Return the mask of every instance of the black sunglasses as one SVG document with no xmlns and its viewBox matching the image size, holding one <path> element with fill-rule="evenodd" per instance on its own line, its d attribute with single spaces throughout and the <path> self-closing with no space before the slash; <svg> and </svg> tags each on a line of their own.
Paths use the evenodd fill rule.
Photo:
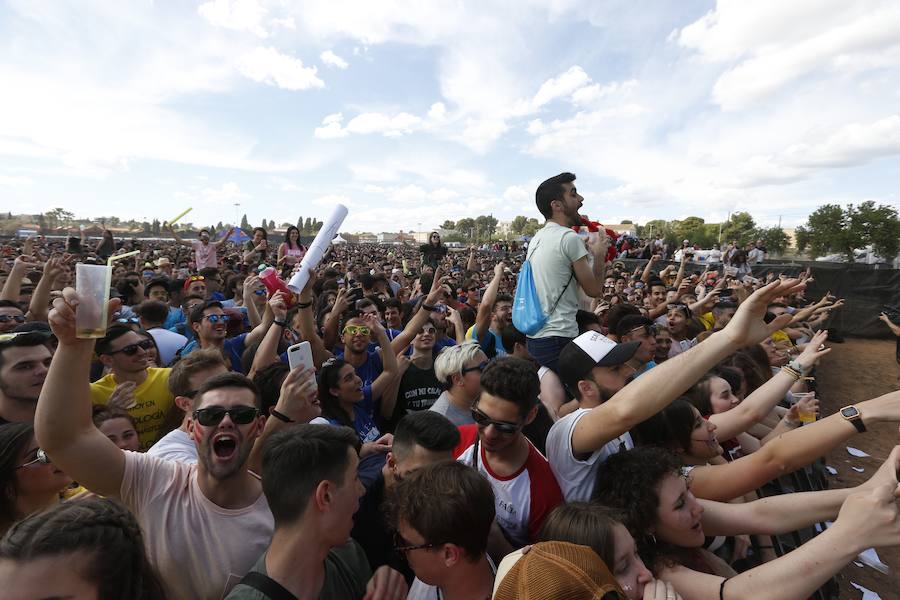
<svg viewBox="0 0 900 600">
<path fill-rule="evenodd" d="M 10 321 L 14 321 L 17 323 L 25 323 L 26 317 L 19 315 L 0 315 L 0 323 L 6 323 Z"/>
<path fill-rule="evenodd" d="M 516 433 L 522 425 L 503 421 L 496 421 L 491 419 L 485 414 L 476 408 L 471 408 L 471 414 L 473 419 L 479 428 L 485 428 L 492 424 L 499 433 L 506 435 L 510 435 Z"/>
<path fill-rule="evenodd" d="M 226 414 L 230 417 L 233 423 L 237 425 L 245 425 L 251 423 L 259 414 L 259 409 L 247 406 L 239 406 L 227 409 L 219 406 L 212 406 L 206 408 L 198 409 L 193 412 L 193 417 L 201 426 L 217 426 L 224 418 Z"/>
<path fill-rule="evenodd" d="M 474 367 L 469 367 L 461 369 L 461 375 L 467 374 L 468 372 L 477 371 L 483 372 L 487 366 L 489 362 L 485 361 Z"/>
<path fill-rule="evenodd" d="M 442 544 L 433 544 L 429 543 L 413 545 L 409 545 L 406 540 L 402 538 L 399 534 L 395 534 L 394 539 L 394 548 L 396 552 L 406 558 L 407 553 L 414 550 L 423 549 L 432 549 L 440 546 Z"/>
<path fill-rule="evenodd" d="M 138 349 L 148 350 L 153 347 L 154 343 L 150 339 L 146 339 L 134 344 L 129 344 L 118 350 L 108 352 L 105 354 L 111 355 L 119 353 L 123 353 L 127 356 L 134 356 L 138 351 Z"/>
</svg>

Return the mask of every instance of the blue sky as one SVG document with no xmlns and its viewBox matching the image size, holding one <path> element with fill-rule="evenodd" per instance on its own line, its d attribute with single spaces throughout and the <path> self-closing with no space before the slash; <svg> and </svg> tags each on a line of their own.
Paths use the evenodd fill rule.
<svg viewBox="0 0 900 600">
<path fill-rule="evenodd" d="M 349 205 L 347 231 L 392 231 L 434 227 L 445 220 L 490 213 L 503 221 L 519 214 L 538 217 L 532 196 L 538 182 L 561 171 L 575 171 L 588 216 L 605 222 L 698 216 L 718 222 L 730 211 L 749 210 L 763 224 L 797 225 L 821 203 L 873 200 L 897 206 L 900 141 L 900 8 L 891 0 L 697 1 L 508 0 L 479 2 L 224 0 L 201 2 L 143 2 L 7 0 L 0 9 L 0 210 L 37 213 L 60 205 L 77 215 L 166 220 L 191 205 L 190 221 L 205 224 L 234 219 L 236 202 L 254 225 L 264 218 L 295 222 L 298 216 L 324 218 L 335 201 Z"/>
</svg>

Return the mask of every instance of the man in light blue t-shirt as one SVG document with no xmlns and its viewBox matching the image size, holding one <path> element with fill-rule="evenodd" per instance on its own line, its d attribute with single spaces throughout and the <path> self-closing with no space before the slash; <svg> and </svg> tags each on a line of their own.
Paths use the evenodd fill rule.
<svg viewBox="0 0 900 600">
<path fill-rule="evenodd" d="M 544 327 L 527 339 L 528 351 L 540 364 L 556 371 L 559 354 L 563 347 L 579 333 L 575 317 L 578 307 L 578 289 L 579 285 L 589 297 L 599 297 L 604 293 L 605 262 L 608 240 L 604 234 L 589 250 L 582 239 L 571 227 L 583 225 L 579 212 L 584 200 L 575 187 L 576 176 L 571 173 L 562 173 L 541 183 L 536 190 L 536 206 L 546 219 L 545 226 L 537 232 L 530 242 L 527 256 L 531 263 L 535 286 L 543 311 L 549 316 Z M 593 255 L 593 265 L 587 258 Z"/>
</svg>

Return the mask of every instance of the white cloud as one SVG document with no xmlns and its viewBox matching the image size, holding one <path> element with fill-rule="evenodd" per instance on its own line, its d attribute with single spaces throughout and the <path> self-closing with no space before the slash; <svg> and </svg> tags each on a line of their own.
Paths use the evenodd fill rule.
<svg viewBox="0 0 900 600">
<path fill-rule="evenodd" d="M 27 177 L 19 176 L 12 176 L 0 174 L 0 186 L 16 187 L 27 186 L 33 184 L 33 180 Z"/>
<path fill-rule="evenodd" d="M 213 25 L 236 31 L 247 31 L 261 38 L 266 38 L 268 34 L 262 24 L 267 11 L 257 0 L 211 0 L 200 5 L 197 10 L 199 14 Z"/>
<path fill-rule="evenodd" d="M 531 104 L 534 109 L 538 108 L 554 100 L 570 96 L 581 88 L 587 85 L 591 80 L 585 72 L 580 66 L 576 65 L 571 67 L 565 72 L 558 76 L 550 79 L 543 83 L 533 98 Z"/>
<path fill-rule="evenodd" d="M 273 26 L 280 27 L 291 30 L 296 30 L 296 23 L 293 17 L 288 17 L 286 18 L 273 18 L 270 22 Z"/>
<path fill-rule="evenodd" d="M 339 113 L 327 115 L 322 122 L 322 126 L 314 129 L 314 137 L 321 139 L 331 139 L 345 137 L 350 134 L 366 135 L 371 134 L 380 134 L 386 137 L 397 137 L 410 134 L 422 129 L 425 123 L 420 117 L 404 112 L 393 115 L 388 115 L 376 112 L 366 112 L 358 115 L 349 121 L 346 126 L 342 128 L 343 115 Z"/>
<path fill-rule="evenodd" d="M 324 64 L 335 67 L 339 69 L 347 69 L 349 65 L 346 61 L 329 49 L 320 53 L 320 58 Z"/>
<path fill-rule="evenodd" d="M 314 137 L 321 139 L 332 139 L 344 137 L 350 134 L 341 126 L 343 119 L 342 113 L 333 113 L 325 117 L 322 122 L 322 126 L 314 129 Z"/>
<path fill-rule="evenodd" d="M 285 89 L 294 91 L 324 87 L 324 82 L 316 75 L 317 71 L 316 67 L 305 67 L 300 59 L 282 53 L 272 47 L 264 47 L 260 46 L 242 56 L 236 64 L 237 69 L 244 75 L 252 80 Z"/>
<path fill-rule="evenodd" d="M 234 203 L 232 202 L 252 197 L 249 194 L 241 190 L 239 185 L 234 182 L 227 182 L 218 187 L 207 187 L 194 191 L 187 192 L 183 191 L 176 192 L 172 195 L 177 201 L 188 203 L 200 203 L 208 205 L 216 205 Z"/>
<path fill-rule="evenodd" d="M 353 200 L 349 197 L 345 195 L 335 194 L 329 194 L 314 198 L 311 202 L 312 205 L 331 209 L 338 204 L 343 204 L 349 209 L 355 209 L 359 210 L 368 208 L 368 205 Z"/>
</svg>

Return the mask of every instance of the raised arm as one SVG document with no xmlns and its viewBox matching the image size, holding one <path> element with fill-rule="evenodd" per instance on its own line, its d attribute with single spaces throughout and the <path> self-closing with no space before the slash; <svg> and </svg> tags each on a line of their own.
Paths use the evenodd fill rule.
<svg viewBox="0 0 900 600">
<path fill-rule="evenodd" d="M 258 342 L 261 342 L 265 334 L 272 325 L 274 317 L 271 309 L 267 304 L 261 320 L 259 324 L 254 327 L 247 335 L 245 339 L 245 346 L 250 347 Z"/>
<path fill-rule="evenodd" d="M 242 290 L 243 306 L 247 309 L 248 317 L 251 327 L 255 327 L 259 325 L 261 321 L 261 317 L 253 300 L 253 295 L 254 291 L 259 285 L 260 281 L 258 275 L 249 275 L 243 280 Z"/>
<path fill-rule="evenodd" d="M 692 490 L 697 497 L 713 500 L 726 501 L 754 490 L 775 478 L 802 468 L 858 433 L 856 428 L 838 412 L 825 418 L 784 434 L 764 444 L 758 451 L 726 464 L 698 466 L 692 470 Z M 855 405 L 867 427 L 875 423 L 900 421 L 900 390 Z"/>
<path fill-rule="evenodd" d="M 125 464 L 123 451 L 93 425 L 92 418 L 89 375 L 95 340 L 83 340 L 75 338 L 75 307 L 79 304 L 75 289 L 65 288 L 62 298 L 54 300 L 54 307 L 49 316 L 49 323 L 59 342 L 39 397 L 35 417 L 35 435 L 38 443 L 60 469 L 94 493 L 104 496 L 119 497 Z M 120 308 L 120 300 L 114 299 L 109 301 L 109 315 Z"/>
<path fill-rule="evenodd" d="M 0 299 L 18 302 L 20 298 L 22 281 L 26 274 L 28 269 L 37 266 L 35 261 L 31 256 L 19 255 L 15 260 L 8 276 L 0 293 Z"/>
<path fill-rule="evenodd" d="M 487 335 L 490 325 L 492 312 L 496 300 L 506 264 L 501 260 L 494 268 L 494 275 L 486 289 L 479 305 L 477 313 L 473 339 L 478 340 L 483 336 Z"/>
<path fill-rule="evenodd" d="M 318 370 L 324 362 L 334 355 L 324 345 L 316 330 L 315 322 L 312 311 L 312 286 L 315 280 L 315 273 L 310 269 L 310 276 L 306 285 L 299 295 L 298 302 L 299 307 L 298 311 L 300 322 L 300 331 L 303 339 L 310 342 L 314 365 Z"/>
<path fill-rule="evenodd" d="M 641 275 L 640 280 L 646 285 L 650 279 L 653 267 L 659 262 L 660 258 L 658 254 L 652 254 L 649 259 Z"/>
<path fill-rule="evenodd" d="M 268 303 L 273 315 L 273 324 L 266 332 L 256 352 L 248 377 L 268 366 L 279 361 L 278 352 L 278 346 L 282 337 L 287 311 L 283 292 L 276 292 Z"/>
<path fill-rule="evenodd" d="M 164 223 L 163 227 L 170 233 L 176 242 L 178 244 L 186 246 L 192 246 L 192 242 L 184 240 L 180 237 L 173 227 L 168 223 Z"/>
<path fill-rule="evenodd" d="M 57 277 L 62 273 L 65 268 L 65 258 L 58 256 L 52 256 L 45 264 L 41 278 L 35 288 L 30 302 L 27 316 L 32 320 L 46 322 L 48 317 L 50 292 Z"/>
<path fill-rule="evenodd" d="M 678 289 L 684 279 L 685 267 L 688 260 L 688 255 L 686 251 L 682 250 L 682 255 L 679 266 L 673 286 Z"/>
<path fill-rule="evenodd" d="M 233 225 L 224 236 L 219 240 L 215 242 L 212 242 L 212 245 L 218 248 L 220 247 L 228 241 L 228 239 L 234 231 L 235 227 Z"/>
<path fill-rule="evenodd" d="M 441 300 L 442 292 L 440 277 L 441 273 L 440 266 L 434 273 L 431 289 L 422 302 L 418 311 L 412 317 L 404 328 L 390 343 L 391 351 L 395 354 L 399 354 L 405 351 L 407 347 L 429 319 L 432 307 Z M 457 340 L 457 343 L 462 343 L 462 340 Z"/>
<path fill-rule="evenodd" d="M 756 390 L 742 402 L 733 408 L 722 413 L 710 415 L 709 420 L 715 424 L 717 428 L 716 436 L 724 440 L 730 439 L 745 431 L 768 415 L 777 403 L 783 399 L 787 392 L 797 381 L 794 376 L 785 371 L 780 371 Z M 804 373 L 812 369 L 821 357 L 830 352 L 829 347 L 819 351 L 820 347 L 827 338 L 827 332 L 821 332 L 814 336 L 806 348 L 796 359 L 801 366 Z"/>
<path fill-rule="evenodd" d="M 652 369 L 627 385 L 606 402 L 594 408 L 577 422 L 572 435 L 572 446 L 574 454 L 589 454 L 660 411 L 685 391 L 712 367 L 737 349 L 760 341 L 782 326 L 790 318 L 784 314 L 767 325 L 763 319 L 768 303 L 776 297 L 802 289 L 803 285 L 796 280 L 774 282 L 759 290 L 740 306 L 732 320 L 725 329 L 712 335 L 702 343 Z"/>
<path fill-rule="evenodd" d="M 378 344 L 382 351 L 381 356 L 383 369 L 380 375 L 372 382 L 372 399 L 380 402 L 381 413 L 383 418 L 388 419 L 392 416 L 396 400 L 396 394 L 392 397 L 385 396 L 384 392 L 394 380 L 398 372 L 398 365 L 397 358 L 391 348 L 391 343 L 384 329 L 375 314 L 367 314 L 363 318 L 367 325 L 371 329 Z"/>
<path fill-rule="evenodd" d="M 322 337 L 323 345 L 327 348 L 331 348 L 335 347 L 339 337 L 338 329 L 340 324 L 342 315 L 349 309 L 348 298 L 348 292 L 346 288 L 338 288 L 337 294 L 332 308 L 326 316 L 323 326 L 323 333 Z"/>
</svg>

